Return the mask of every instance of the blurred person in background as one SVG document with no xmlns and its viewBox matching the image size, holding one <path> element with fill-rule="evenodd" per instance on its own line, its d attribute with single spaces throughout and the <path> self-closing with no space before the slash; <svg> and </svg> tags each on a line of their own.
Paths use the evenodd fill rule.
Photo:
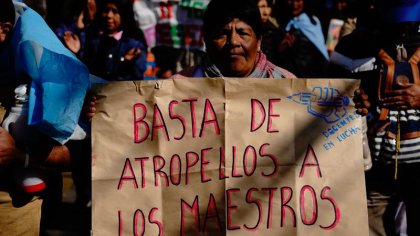
<svg viewBox="0 0 420 236">
<path fill-rule="evenodd" d="M 96 31 L 100 33 L 96 34 L 89 34 L 86 40 L 85 51 L 83 56 L 83 60 L 87 65 L 91 73 L 102 78 L 110 81 L 127 80 L 142 80 L 146 67 L 146 60 L 147 48 L 143 34 L 139 28 L 135 25 L 133 11 L 132 3 L 121 0 L 97 0 L 98 7 L 93 27 L 98 27 Z"/>
<path fill-rule="evenodd" d="M 307 7 L 306 1 L 311 1 L 309 0 L 289 0 L 282 2 L 284 9 L 283 13 L 279 12 L 277 16 L 280 24 L 286 31 L 277 47 L 274 63 L 290 71 L 300 78 L 310 78 L 316 77 L 320 78 L 326 76 L 329 58 L 324 37 L 319 19 L 314 15 L 311 12 Z"/>
<path fill-rule="evenodd" d="M 40 197 L 27 197 L 26 204 L 22 203 L 20 208 L 15 208 L 12 197 L 10 196 L 16 196 L 15 192 L 19 190 L 14 181 L 14 175 L 15 165 L 21 164 L 24 159 L 24 153 L 17 148 L 15 141 L 11 135 L 5 129 L 0 126 L 0 228 L 2 233 L 10 235 L 38 236 L 40 230 L 41 208 L 42 201 Z M 0 58 L 1 62 L 0 69 L 0 114 L 0 125 L 2 123 L 5 113 L 14 104 L 14 95 L 13 91 L 18 84 L 14 74 L 14 66 L 10 59 L 12 51 L 10 45 L 10 40 L 15 22 L 15 10 L 11 1 L 0 1 Z"/>
<path fill-rule="evenodd" d="M 378 8 L 378 4 L 379 4 L 381 0 L 368 0 L 366 1 L 354 0 L 349 2 L 347 7 L 346 9 L 346 13 L 343 18 L 344 22 L 340 32 L 340 38 L 351 33 L 356 27 L 358 17 L 363 16 L 361 17 L 366 17 L 363 15 L 368 12 L 372 12 L 376 14 L 375 12 L 380 11 Z"/>
<path fill-rule="evenodd" d="M 80 156 L 76 154 L 90 143 L 81 144 L 87 135 L 78 125 L 78 117 L 88 84 L 88 72 L 86 67 L 63 46 L 39 15 L 24 4 L 7 0 L 0 3 L 0 102 L 3 107 L 0 110 L 6 110 L 6 122 L 2 123 L 4 114 L 0 114 L 0 123 L 6 128 L 0 128 L 0 225 L 1 233 L 5 235 L 39 235 L 41 215 L 41 198 L 45 199 L 42 207 L 61 199 L 60 183 L 61 179 L 60 170 L 69 170 L 73 167 L 82 169 L 87 166 L 78 166 Z M 19 108 L 19 98 L 27 98 L 27 109 L 22 108 L 19 114 L 10 107 Z M 14 90 L 17 84 L 30 84 L 31 88 L 29 93 L 25 90 L 15 90 L 18 96 L 14 96 Z M 49 119 L 51 114 L 54 114 L 55 122 Z M 36 170 L 36 177 L 28 174 Z M 89 163 L 90 159 L 85 159 L 84 163 Z M 69 93 L 63 95 L 63 90 Z"/>
<path fill-rule="evenodd" d="M 193 66 L 199 64 L 204 53 L 204 46 L 202 30 L 202 17 L 209 0 L 191 1 L 180 1 L 176 0 L 160 1 L 152 1 L 148 0 L 149 4 L 142 4 L 149 6 L 156 18 L 156 23 L 150 25 L 146 31 L 146 37 L 152 41 L 150 45 L 156 60 L 156 66 L 158 69 L 157 78 L 168 78 L 186 67 Z M 143 23 L 139 22 L 140 26 Z"/>
<path fill-rule="evenodd" d="M 69 10 L 64 18 L 54 30 L 54 31 L 59 38 L 67 48 L 78 56 L 78 58 L 83 58 L 83 54 L 86 41 L 87 33 L 95 33 L 93 32 L 88 32 L 91 25 L 94 19 L 96 12 L 96 0 L 75 0 L 77 1 L 72 1 L 70 7 L 69 5 Z"/>
<path fill-rule="evenodd" d="M 16 2 L 22 2 L 24 3 L 39 14 L 39 15 L 45 19 L 47 15 L 47 0 L 21 0 Z"/>
<path fill-rule="evenodd" d="M 271 16 L 273 5 L 274 4 L 273 0 L 257 0 L 257 5 L 260 11 L 262 23 L 262 38 L 261 49 L 263 53 L 267 56 L 267 59 L 271 61 L 273 58 L 273 53 L 275 53 L 275 49 L 278 39 L 281 34 L 277 21 Z"/>
<path fill-rule="evenodd" d="M 420 185 L 419 171 L 420 167 L 420 85 L 419 72 L 420 50 L 420 2 L 413 0 L 405 0 L 397 2 L 384 1 L 380 5 L 367 9 L 366 14 L 359 15 L 356 29 L 350 34 L 342 38 L 331 58 L 332 62 L 346 72 L 348 77 L 361 78 L 361 92 L 365 98 L 357 102 L 355 106 L 366 110 L 367 115 L 369 140 L 373 162 L 372 169 L 366 172 L 366 181 L 369 223 L 370 235 L 420 235 L 419 219 L 420 201 L 420 192 L 415 186 Z"/>
</svg>

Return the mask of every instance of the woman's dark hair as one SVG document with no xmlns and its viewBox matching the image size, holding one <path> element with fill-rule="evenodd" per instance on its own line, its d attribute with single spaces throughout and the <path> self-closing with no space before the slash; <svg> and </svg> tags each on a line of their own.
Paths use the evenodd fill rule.
<svg viewBox="0 0 420 236">
<path fill-rule="evenodd" d="M 0 22 L 9 22 L 13 24 L 15 23 L 15 10 L 13 4 L 11 0 L 1 0 L 0 3 Z"/>
<path fill-rule="evenodd" d="M 269 7 L 273 7 L 274 3 L 274 0 L 266 0 L 267 4 Z"/>
<path fill-rule="evenodd" d="M 77 18 L 83 10 L 85 7 L 87 3 L 87 0 L 70 0 L 72 1 L 67 0 L 62 3 L 63 7 L 61 9 L 61 16 L 65 24 L 70 24 L 74 22 L 75 18 Z"/>
<path fill-rule="evenodd" d="M 257 0 L 212 0 L 208 5 L 204 13 L 203 20 L 203 32 L 205 41 L 211 36 L 214 30 L 218 29 L 231 21 L 236 18 L 237 18 L 251 26 L 254 32 L 259 39 L 262 33 L 262 23 L 259 10 L 257 6 Z"/>
</svg>

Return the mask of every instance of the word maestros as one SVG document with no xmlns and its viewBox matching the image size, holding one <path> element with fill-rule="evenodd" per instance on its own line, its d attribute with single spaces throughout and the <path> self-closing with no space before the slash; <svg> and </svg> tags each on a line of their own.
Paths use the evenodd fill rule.
<svg viewBox="0 0 420 236">
<path fill-rule="evenodd" d="M 180 235 L 185 235 L 184 217 L 195 217 L 195 227 L 197 232 L 206 233 L 210 224 L 219 231 L 244 229 L 254 231 L 261 227 L 269 229 L 276 227 L 296 227 L 298 217 L 304 225 L 330 230 L 334 229 L 340 223 L 340 208 L 333 196 L 333 191 L 329 185 L 317 190 L 309 185 L 305 185 L 298 189 L 294 189 L 289 186 L 279 186 L 271 188 L 263 188 L 247 187 L 248 189 L 237 188 L 225 189 L 225 203 L 217 203 L 212 193 L 204 200 L 197 195 L 192 202 L 180 198 Z M 194 151 L 180 150 L 171 156 L 163 157 L 159 155 L 145 157 L 125 158 L 117 188 L 118 192 L 128 188 L 142 189 L 149 188 L 163 188 L 171 186 L 188 186 L 191 182 L 192 169 L 200 168 L 200 176 L 197 181 L 203 184 L 213 181 L 224 181 L 230 178 L 245 178 L 258 175 L 262 178 L 273 178 L 278 176 L 281 171 L 277 161 L 279 157 L 269 152 L 271 143 L 262 143 L 257 146 L 248 145 L 241 150 L 236 146 L 229 147 L 229 156 L 226 155 L 225 147 L 209 147 Z M 133 105 L 134 136 L 134 143 L 141 143 L 149 139 L 152 143 L 160 132 L 166 140 L 182 140 L 187 134 L 194 138 L 201 138 L 207 135 L 220 135 L 219 122 L 213 105 L 209 99 L 200 100 L 195 98 L 190 98 L 179 101 L 171 101 L 168 106 L 163 108 L 155 104 L 150 111 L 145 104 L 139 103 Z M 249 132 L 254 132 L 263 127 L 268 134 L 280 132 L 272 127 L 274 119 L 280 118 L 280 111 L 278 106 L 282 99 L 269 99 L 265 104 L 257 99 L 250 99 L 251 112 L 250 117 Z M 139 209 L 134 210 L 132 219 L 124 219 L 124 212 L 118 210 L 119 232 L 122 232 L 122 227 L 131 227 L 134 235 L 144 235 L 147 224 L 153 225 L 159 229 L 159 235 L 163 233 L 163 222 L 159 222 L 155 214 L 159 214 L 160 208 L 156 207 L 146 211 Z M 322 173 L 317 156 L 312 147 L 308 145 L 305 157 L 297 168 L 299 169 L 299 178 L 305 178 L 305 170 L 314 168 L 315 178 L 322 179 Z M 244 204 L 254 206 L 257 211 L 254 224 L 241 223 L 234 217 L 234 213 Z M 206 175 L 210 164 L 216 162 L 219 167 L 219 173 L 217 178 Z M 179 128 L 175 135 L 168 132 L 168 120 L 177 121 Z M 189 106 L 189 114 L 179 114 L 175 112 L 175 108 L 180 105 Z M 331 222 L 317 222 L 319 214 L 331 214 Z M 282 220 L 276 223 L 270 221 L 275 210 L 279 212 Z M 246 194 L 242 202 L 235 202 L 232 197 L 236 194 Z M 272 163 L 269 168 L 259 171 L 257 167 L 262 160 L 265 164 Z M 327 201 L 330 205 L 329 209 L 322 209 L 318 207 L 320 201 Z M 225 209 L 226 219 L 220 219 L 219 211 Z M 204 103 L 202 110 L 198 111 L 196 105 L 200 102 Z M 153 113 L 151 121 L 145 119 L 149 111 Z M 202 112 L 202 119 L 197 121 L 197 112 Z M 256 198 L 262 193 L 266 193 L 266 199 Z M 149 161 L 154 169 L 144 168 Z M 167 109 L 169 115 L 163 116 L 162 109 Z M 133 225 L 122 224 L 122 222 L 138 222 Z M 208 210 L 200 212 L 201 206 L 206 206 Z M 230 158 L 230 166 L 226 166 L 226 158 Z M 297 197 L 297 206 L 292 206 L 291 202 L 295 202 Z M 261 224 L 265 217 L 267 224 Z M 275 204 L 279 209 L 272 209 Z M 147 182 L 150 177 L 153 183 Z M 191 133 L 187 132 L 191 128 Z"/>
</svg>

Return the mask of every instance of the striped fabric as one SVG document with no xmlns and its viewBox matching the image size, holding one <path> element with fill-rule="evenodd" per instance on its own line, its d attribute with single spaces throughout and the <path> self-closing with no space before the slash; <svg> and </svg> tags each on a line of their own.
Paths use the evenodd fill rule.
<svg viewBox="0 0 420 236">
<path fill-rule="evenodd" d="M 389 123 L 378 124 L 380 128 L 373 139 L 371 139 L 371 144 L 375 159 L 387 163 L 394 162 L 396 158 L 396 143 L 397 145 L 396 137 L 398 126 L 397 122 L 398 120 L 398 114 L 400 118 L 400 132 L 401 136 L 400 145 L 400 151 L 398 155 L 398 162 L 403 163 L 409 163 L 420 162 L 420 110 L 416 109 L 409 109 L 411 110 L 399 111 L 390 111 L 388 118 Z M 378 113 L 380 112 L 378 108 Z"/>
</svg>

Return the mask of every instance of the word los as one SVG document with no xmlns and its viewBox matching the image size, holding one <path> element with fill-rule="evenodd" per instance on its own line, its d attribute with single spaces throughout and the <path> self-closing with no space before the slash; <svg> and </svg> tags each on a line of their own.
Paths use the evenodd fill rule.
<svg viewBox="0 0 420 236">
<path fill-rule="evenodd" d="M 145 235 L 146 227 L 146 216 L 147 218 L 147 223 L 154 225 L 159 229 L 158 234 L 159 236 L 163 235 L 163 224 L 157 219 L 155 219 L 155 213 L 159 212 L 158 208 L 152 208 L 148 213 L 147 215 L 143 214 L 146 213 L 138 208 L 134 213 L 132 223 L 133 235 L 137 236 L 140 235 Z M 118 210 L 118 234 L 119 236 L 123 235 L 123 230 L 125 225 L 126 225 L 123 221 L 123 212 L 120 210 Z"/>
<path fill-rule="evenodd" d="M 150 141 L 156 140 L 159 131 L 165 140 L 170 141 L 171 139 L 178 140 L 182 140 L 187 134 L 187 128 L 191 128 L 191 137 L 196 138 L 202 138 L 209 132 L 216 135 L 220 135 L 220 123 L 213 105 L 209 99 L 205 99 L 203 106 L 202 117 L 201 122 L 196 120 L 198 113 L 197 108 L 198 98 L 181 99 L 181 102 L 174 100 L 169 103 L 167 107 L 168 112 L 167 117 L 163 115 L 161 107 L 156 104 L 153 107 L 153 117 L 151 122 L 146 119 L 149 107 L 142 103 L 137 103 L 133 105 L 134 135 L 134 143 L 141 143 L 147 140 L 150 135 Z M 251 99 L 251 115 L 250 132 L 254 132 L 261 128 L 267 122 L 267 133 L 275 133 L 280 131 L 273 129 L 273 119 L 281 117 L 274 109 L 274 105 L 280 102 L 280 99 L 268 99 L 267 109 L 262 102 L 256 99 Z M 175 112 L 179 106 L 189 106 L 188 114 L 182 113 Z M 169 125 L 175 128 L 177 133 L 170 134 L 168 130 Z M 187 117 L 189 117 L 190 123 L 187 123 Z M 168 121 L 177 121 L 172 123 L 168 124 Z"/>
<path fill-rule="evenodd" d="M 294 189 L 288 186 L 269 188 L 249 188 L 246 192 L 244 201 L 237 201 L 235 195 L 239 195 L 243 190 L 236 188 L 227 189 L 225 192 L 225 200 L 217 201 L 214 195 L 211 192 L 207 200 L 196 195 L 193 202 L 180 198 L 180 235 L 195 235 L 212 233 L 237 230 L 243 230 L 254 232 L 260 228 L 273 229 L 279 227 L 292 227 L 296 228 L 299 223 L 298 218 L 304 226 L 311 226 L 317 224 L 322 230 L 333 230 L 339 224 L 341 216 L 340 209 L 337 203 L 330 194 L 331 188 L 328 186 L 323 187 L 318 194 L 316 190 L 310 185 L 305 185 L 298 190 L 298 195 L 294 196 Z M 124 226 L 123 221 L 134 222 L 128 227 L 133 229 L 133 235 L 150 235 L 146 230 L 146 217 L 151 227 L 157 227 L 159 236 L 163 234 L 164 225 L 159 221 L 155 219 L 154 214 L 159 212 L 159 208 L 153 208 L 146 216 L 142 210 L 138 209 L 134 212 L 133 219 L 123 219 L 121 210 L 118 213 L 119 231 L 121 236 Z M 235 213 L 242 207 L 253 207 L 257 213 L 252 223 L 240 223 L 240 217 L 235 217 Z M 330 222 L 317 222 L 320 215 L 325 215 L 331 213 Z M 327 201 L 331 207 L 327 208 L 318 208 L 320 201 Z M 280 220 L 277 222 L 273 222 L 273 212 L 279 211 Z M 194 220 L 194 225 L 186 225 L 186 218 Z M 296 202 L 296 206 L 292 206 L 292 202 Z M 264 193 L 263 197 L 258 193 Z M 297 202 L 293 200 L 297 198 Z"/>
<path fill-rule="evenodd" d="M 185 185 L 190 185 L 190 175 L 196 172 L 191 169 L 195 167 L 200 169 L 200 182 L 205 183 L 214 180 L 205 174 L 213 169 L 208 168 L 211 163 L 207 157 L 217 155 L 210 152 L 217 152 L 219 155 L 218 161 L 215 157 L 211 159 L 218 162 L 218 169 L 219 175 L 217 180 L 223 180 L 229 178 L 236 178 L 249 177 L 257 174 L 267 178 L 272 178 L 278 175 L 279 170 L 279 166 L 277 162 L 277 157 L 265 150 L 271 146 L 266 142 L 258 148 L 258 153 L 256 148 L 250 145 L 245 148 L 242 155 L 237 155 L 237 146 L 232 146 L 231 166 L 226 166 L 226 161 L 224 148 L 215 149 L 209 148 L 201 149 L 200 153 L 194 152 L 186 152 L 182 157 L 178 154 L 173 155 L 168 160 L 158 154 L 153 157 L 145 157 L 133 158 L 137 167 L 135 173 L 132 162 L 129 158 L 126 159 L 117 188 L 118 190 L 122 190 L 126 183 L 131 182 L 134 189 L 152 187 L 147 184 L 146 179 L 154 179 L 154 187 L 159 187 L 159 183 L 163 182 L 166 187 L 173 186 L 179 186 L 183 181 Z M 307 149 L 305 157 L 301 165 L 299 177 L 303 177 L 307 168 L 315 168 L 318 178 L 322 177 L 321 169 L 317 158 L 310 144 Z M 262 159 L 267 159 L 271 164 L 272 169 L 269 171 L 256 173 L 258 163 Z M 152 161 L 154 171 L 145 169 L 145 163 Z M 225 172 L 226 167 L 231 169 L 230 173 Z M 137 180 L 140 179 L 140 188 Z M 266 162 L 264 166 L 268 166 Z"/>
</svg>

